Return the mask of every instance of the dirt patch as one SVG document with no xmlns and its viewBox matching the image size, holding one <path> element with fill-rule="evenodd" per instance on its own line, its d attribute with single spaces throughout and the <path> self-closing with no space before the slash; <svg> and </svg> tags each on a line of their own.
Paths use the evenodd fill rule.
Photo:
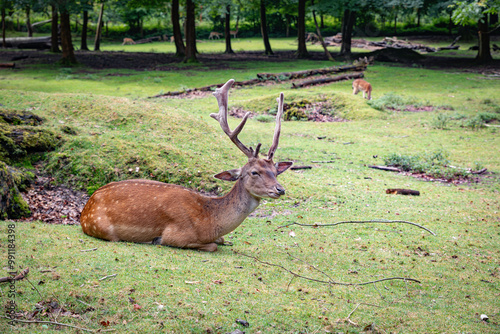
<svg viewBox="0 0 500 334">
<path fill-rule="evenodd" d="M 54 186 L 50 183 L 53 182 L 53 178 L 45 176 L 37 175 L 32 187 L 26 193 L 21 193 L 29 207 L 32 214 L 30 217 L 18 220 L 19 221 L 32 221 L 39 220 L 48 223 L 55 224 L 76 225 L 80 225 L 80 214 L 88 200 L 89 196 L 84 192 L 73 190 L 63 186 Z"/>
<path fill-rule="evenodd" d="M 141 71 L 148 70 L 171 71 L 190 71 L 194 68 L 190 66 L 179 67 L 175 65 L 183 62 L 181 58 L 175 57 L 173 53 L 154 53 L 142 52 L 138 53 L 126 52 L 106 52 L 75 51 L 76 59 L 83 65 L 93 69 L 129 69 Z M 203 66 L 194 65 L 197 71 L 228 69 L 239 69 L 241 61 L 280 62 L 292 62 L 296 60 L 295 51 L 277 51 L 273 56 L 266 55 L 261 52 L 245 52 L 230 54 L 218 54 L 205 53 L 199 54 L 197 58 Z M 478 65 L 472 58 L 444 57 L 427 54 L 418 59 L 412 59 L 408 62 L 404 57 L 390 57 L 379 61 L 401 61 L 403 65 L 413 66 L 417 64 L 422 67 L 442 69 L 451 68 L 478 73 L 497 73 L 500 66 L 500 60 L 494 60 L 490 63 L 485 65 Z M 17 70 L 26 66 L 42 64 L 54 65 L 61 59 L 61 55 L 39 50 L 3 50 L 0 54 L 0 62 L 15 62 Z M 335 60 L 346 61 L 353 60 L 366 55 L 366 53 L 354 53 L 348 58 L 334 54 Z M 309 61 L 323 61 L 327 59 L 323 52 L 310 52 Z"/>
</svg>

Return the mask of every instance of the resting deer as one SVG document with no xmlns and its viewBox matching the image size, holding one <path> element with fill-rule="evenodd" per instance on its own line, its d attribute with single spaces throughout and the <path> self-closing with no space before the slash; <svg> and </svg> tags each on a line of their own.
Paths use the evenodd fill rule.
<svg viewBox="0 0 500 334">
<path fill-rule="evenodd" d="M 224 33 L 220 33 L 218 32 L 212 31 L 209 36 L 208 39 L 213 39 L 215 38 L 220 39 L 220 36 L 224 35 L 222 34 Z"/>
<path fill-rule="evenodd" d="M 255 149 L 246 146 L 237 138 L 249 116 L 248 112 L 239 125 L 231 132 L 227 122 L 228 104 L 228 92 L 235 80 L 231 80 L 213 93 L 219 104 L 219 113 L 209 115 L 219 122 L 222 129 L 236 146 L 247 156 L 248 161 L 242 168 L 225 171 L 214 176 L 220 180 L 237 181 L 230 192 L 222 197 L 209 197 L 180 186 L 149 180 L 130 180 L 110 183 L 97 190 L 88 201 L 81 214 L 80 222 L 83 232 L 91 236 L 111 241 L 123 241 L 158 244 L 184 248 L 191 248 L 203 251 L 217 251 L 217 244 L 224 244 L 223 236 L 237 228 L 260 203 L 262 198 L 271 198 L 276 199 L 285 194 L 285 190 L 278 182 L 276 178 L 291 166 L 292 162 L 272 162 L 278 145 L 281 128 L 281 119 L 283 112 L 283 92 L 278 99 L 278 110 L 273 141 L 266 158 L 259 158 L 260 142 Z"/>
<path fill-rule="evenodd" d="M 355 95 L 361 90 L 363 93 L 363 98 L 368 98 L 366 99 L 371 100 L 371 96 L 372 88 L 371 84 L 366 81 L 362 79 L 357 79 L 355 80 L 354 80 L 352 85 L 353 89 L 353 94 Z"/>
<path fill-rule="evenodd" d="M 135 41 L 131 38 L 124 38 L 123 41 L 122 45 L 129 44 L 136 44 Z"/>
<path fill-rule="evenodd" d="M 233 37 L 233 38 L 237 38 L 238 28 L 237 26 L 236 30 L 232 31 L 230 31 L 230 35 L 234 36 Z"/>
</svg>

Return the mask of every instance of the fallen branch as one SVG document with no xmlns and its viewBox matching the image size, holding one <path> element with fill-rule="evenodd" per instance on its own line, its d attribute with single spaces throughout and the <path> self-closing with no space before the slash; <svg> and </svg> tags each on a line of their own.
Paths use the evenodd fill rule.
<svg viewBox="0 0 500 334">
<path fill-rule="evenodd" d="M 292 170 L 297 170 L 312 169 L 312 166 L 293 166 L 289 168 Z"/>
<path fill-rule="evenodd" d="M 369 220 L 365 221 L 343 221 L 335 223 L 327 224 L 303 224 L 295 222 L 285 225 L 276 227 L 279 229 L 280 228 L 286 228 L 286 227 L 294 225 L 310 227 L 319 227 L 334 226 L 342 224 L 366 223 L 387 223 L 385 224 L 394 223 L 401 223 L 413 225 L 425 230 L 435 236 L 436 234 L 432 231 L 418 224 L 412 222 L 399 220 Z"/>
<path fill-rule="evenodd" d="M 382 170 L 387 171 L 401 172 L 401 170 L 400 169 L 396 167 L 384 166 L 372 165 L 367 166 L 370 168 Z"/>
<path fill-rule="evenodd" d="M 415 190 L 407 189 L 387 189 L 386 192 L 388 194 L 393 194 L 410 195 L 419 196 L 420 194 L 420 192 Z"/>
<path fill-rule="evenodd" d="M 0 68 L 15 68 L 15 63 L 0 63 Z"/>
<path fill-rule="evenodd" d="M 88 249 L 80 250 L 80 252 L 85 252 L 94 251 L 98 249 L 97 246 L 96 248 Z"/>
<path fill-rule="evenodd" d="M 28 274 L 29 272 L 29 268 L 27 268 L 15 276 L 11 276 L 3 277 L 0 278 L 0 283 L 16 281 L 24 279 Z"/>
<path fill-rule="evenodd" d="M 361 71 L 361 73 L 356 73 L 337 76 L 333 77 L 310 80 L 299 83 L 292 83 L 292 87 L 290 88 L 294 89 L 306 87 L 313 85 L 321 84 L 340 81 L 353 79 L 360 78 L 364 77 L 364 75 Z"/>
<path fill-rule="evenodd" d="M 357 283 L 350 283 L 338 282 L 331 280 L 322 280 L 309 277 L 299 274 L 281 265 L 272 263 L 258 259 L 257 257 L 239 252 L 233 250 L 234 253 L 240 255 L 251 258 L 260 263 L 271 266 L 281 268 L 295 277 L 304 279 L 320 283 L 331 285 L 354 286 L 359 286 L 372 284 L 385 281 L 393 280 L 397 280 L 412 281 L 418 283 L 422 283 L 416 279 L 401 277 L 390 277 L 372 281 Z"/>
<path fill-rule="evenodd" d="M 116 274 L 111 274 L 113 275 L 108 275 L 103 277 L 98 280 L 101 281 L 102 281 L 109 278 L 115 277 L 118 275 Z"/>
<path fill-rule="evenodd" d="M 281 80 L 279 81 L 294 79 L 303 78 L 315 75 L 324 75 L 332 73 L 337 73 L 351 71 L 363 71 L 367 69 L 365 65 L 360 66 L 358 65 L 347 65 L 345 66 L 340 66 L 324 68 L 323 69 L 307 70 L 293 72 L 271 73 L 258 73 L 257 76 L 261 81 L 274 80 Z"/>
<path fill-rule="evenodd" d="M 96 332 L 96 330 L 93 330 L 85 328 L 58 322 L 52 321 L 47 321 L 33 320 L 27 321 L 29 320 L 24 320 L 6 317 L 7 316 L 0 316 L 3 318 L 10 319 L 8 320 L 23 323 L 29 323 L 34 324 L 32 323 L 45 324 L 49 324 L 57 326 L 64 326 L 73 328 L 84 331 L 91 332 Z"/>
</svg>

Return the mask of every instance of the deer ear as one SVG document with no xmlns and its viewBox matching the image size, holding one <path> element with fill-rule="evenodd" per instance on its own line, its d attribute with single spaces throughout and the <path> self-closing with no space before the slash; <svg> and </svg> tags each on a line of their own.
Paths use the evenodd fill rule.
<svg viewBox="0 0 500 334">
<path fill-rule="evenodd" d="M 226 181 L 234 181 L 238 180 L 241 174 L 241 169 L 234 169 L 226 171 L 225 171 L 218 174 L 214 175 L 215 178 Z"/>
<path fill-rule="evenodd" d="M 275 164 L 275 166 L 277 170 L 277 175 L 278 175 L 284 172 L 288 169 L 293 165 L 293 162 L 287 161 L 289 162 L 279 162 Z"/>
</svg>

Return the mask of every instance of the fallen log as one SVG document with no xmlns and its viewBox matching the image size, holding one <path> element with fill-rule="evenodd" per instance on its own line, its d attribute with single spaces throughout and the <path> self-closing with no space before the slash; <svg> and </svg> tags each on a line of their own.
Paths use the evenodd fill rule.
<svg viewBox="0 0 500 334">
<path fill-rule="evenodd" d="M 211 85 L 197 88 L 187 89 L 182 91 L 178 91 L 168 92 L 163 94 L 159 94 L 151 97 L 149 98 L 154 98 L 170 96 L 177 96 L 179 95 L 192 93 L 198 91 L 213 91 L 217 88 L 221 88 L 223 84 L 213 84 L 215 85 Z M 235 82 L 233 86 L 245 86 L 258 84 L 262 81 L 258 79 L 252 79 L 250 80 Z"/>
<path fill-rule="evenodd" d="M 460 46 L 458 45 L 453 45 L 455 46 L 450 46 L 440 47 L 439 46 L 438 51 L 447 50 L 458 50 Z"/>
<path fill-rule="evenodd" d="M 420 194 L 420 192 L 415 190 L 407 189 L 387 189 L 386 192 L 386 194 L 393 194 L 408 195 L 419 196 Z"/>
<path fill-rule="evenodd" d="M 370 168 L 382 170 L 386 171 L 401 172 L 401 170 L 400 169 L 396 167 L 384 166 L 372 165 L 367 166 Z"/>
<path fill-rule="evenodd" d="M 258 73 L 257 76 L 261 81 L 272 80 L 287 80 L 307 77 L 315 75 L 323 75 L 333 73 L 337 73 L 351 71 L 362 71 L 366 70 L 366 66 L 360 65 L 348 65 L 344 66 L 332 67 L 322 69 L 312 70 L 308 70 L 292 72 L 272 73 Z"/>
<path fill-rule="evenodd" d="M 15 63 L 0 63 L 0 68 L 15 68 Z"/>
<path fill-rule="evenodd" d="M 314 167 L 310 166 L 293 166 L 289 168 L 292 170 L 298 170 L 311 169 Z"/>
<path fill-rule="evenodd" d="M 340 81 L 345 80 L 355 79 L 364 77 L 364 75 L 361 71 L 361 73 L 357 73 L 342 75 L 334 77 L 324 78 L 312 80 L 305 81 L 300 83 L 292 83 L 292 87 L 290 88 L 294 89 L 306 87 L 314 85 Z"/>
</svg>

